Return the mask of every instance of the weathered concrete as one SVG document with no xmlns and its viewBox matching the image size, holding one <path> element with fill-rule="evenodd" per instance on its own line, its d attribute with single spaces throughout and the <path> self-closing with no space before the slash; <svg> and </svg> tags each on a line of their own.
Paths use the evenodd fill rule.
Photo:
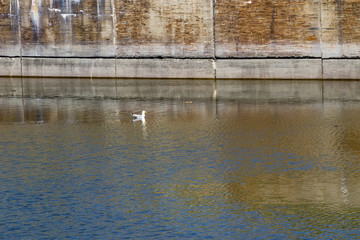
<svg viewBox="0 0 360 240">
<path fill-rule="evenodd" d="M 322 57 L 329 58 L 337 57 L 335 58 L 348 57 L 360 57 L 360 32 L 356 30 L 360 28 L 360 20 L 359 16 L 360 12 L 360 2 L 356 0 L 349 0 L 345 1 L 335 0 L 321 0 L 321 16 L 320 20 L 322 29 L 321 38 Z"/>
<path fill-rule="evenodd" d="M 92 59 L 80 58 L 22 58 L 22 72 L 23 76 L 61 77 L 80 77 L 123 78 L 170 78 L 199 79 L 197 78 L 214 79 L 215 72 L 213 61 L 210 59 L 127 59 L 102 59 L 96 58 Z M 6 59 L 0 59 L 0 64 L 9 65 Z M 8 72 L 4 72 L 4 76 Z"/>
<path fill-rule="evenodd" d="M 360 59 L 326 59 L 324 60 L 323 61 L 324 79 L 360 79 Z"/>
<path fill-rule="evenodd" d="M 47 56 L 70 57 L 112 57 L 116 56 L 127 57 L 161 56 L 182 57 L 209 57 L 213 55 L 213 34 L 212 1 L 194 0 L 177 1 L 179 0 L 163 1 L 153 0 L 135 1 L 119 0 L 121 1 L 105 0 L 101 1 L 97 0 L 83 1 L 65 0 L 51 1 L 20 1 L 22 20 L 20 24 L 21 30 L 22 56 L 38 56 L 43 57 Z"/>
<path fill-rule="evenodd" d="M 17 5 L 17 1 L 7 0 L 2 0 L 0 3 L 0 32 L 1 36 L 0 39 L 0 56 L 20 56 L 20 45 L 19 33 L 20 20 L 19 22 L 20 16 L 19 9 Z"/>
<path fill-rule="evenodd" d="M 323 58 L 360 57 L 360 32 L 355 30 L 360 28 L 360 2 L 353 0 L 344 1 L 334 0 L 299 0 L 295 1 L 279 0 L 250 1 L 244 0 L 170 0 L 166 1 L 152 0 L 135 1 L 121 0 L 117 1 L 111 0 L 65 0 L 29 1 L 1 0 L 0 5 L 0 56 L 55 57 L 159 57 L 193 58 L 238 57 L 243 58 L 272 57 L 310 57 Z"/>
<path fill-rule="evenodd" d="M 214 79 L 214 75 L 215 73 L 213 61 L 209 59 L 142 59 L 116 59 L 116 77 L 121 78 L 170 78 L 197 79 L 201 78 L 210 79 Z"/>
<path fill-rule="evenodd" d="M 12 58 L 4 57 L 0 59 L 0 77 L 10 76 L 39 77 L 61 77 L 104 78 L 147 78 L 158 79 L 162 78 L 173 79 L 286 79 L 360 79 L 360 59 L 218 59 L 214 60 L 210 59 L 124 59 L 80 58 L 29 58 L 25 57 L 21 58 L 17 57 Z"/>
<path fill-rule="evenodd" d="M 90 0 L 92 1 L 76 1 L 72 0 L 62 1 L 57 1 L 52 0 L 48 1 L 20 1 L 22 18 L 21 25 L 21 30 L 22 56 L 35 56 L 44 57 L 48 56 L 65 57 L 115 57 L 115 52 L 114 19 L 110 0 L 100 1 Z"/>
<path fill-rule="evenodd" d="M 173 57 L 212 57 L 214 52 L 213 25 L 213 11 L 212 0 L 169 0 L 165 1 L 153 0 L 132 1 L 124 0 L 114 1 L 116 16 L 116 26 L 117 56 L 134 57 L 154 56 Z"/>
<path fill-rule="evenodd" d="M 66 58 L 23 58 L 22 63 L 22 72 L 23 76 L 27 76 L 58 77 L 85 77 L 89 78 L 96 77 L 106 77 L 111 78 L 115 77 L 115 59 L 88 59 Z"/>
<path fill-rule="evenodd" d="M 16 58 L 0 57 L 0 77 L 3 76 L 22 76 L 21 69 L 21 60 L 20 58 Z"/>
<path fill-rule="evenodd" d="M 264 0 L 260 1 L 236 0 L 217 0 L 215 15 L 216 55 L 219 57 L 281 57 L 304 56 L 321 57 L 320 36 L 320 5 L 318 1 L 300 0 L 296 1 L 280 0 Z"/>
<path fill-rule="evenodd" d="M 217 99 L 252 101 L 321 101 L 322 97 L 322 81 L 298 80 L 299 81 L 293 80 L 247 80 L 216 80 L 217 95 Z"/>
<path fill-rule="evenodd" d="M 1 14 L 0 12 L 0 35 L 1 33 L 0 42 L 0 56 L 4 56 L 8 57 L 19 56 L 21 55 L 20 50 L 21 44 L 20 46 L 19 37 L 19 28 L 18 19 L 14 16 L 10 16 L 6 14 Z"/>
<path fill-rule="evenodd" d="M 16 57 L 15 63 L 8 62 L 8 58 L 0 58 L 0 76 L 86 77 L 155 78 L 166 78 L 275 79 L 352 79 L 360 79 L 358 71 L 360 52 L 360 27 L 360 2 L 355 0 L 342 1 L 338 0 L 260 0 L 170 0 L 166 1 L 152 0 L 133 1 L 125 0 L 59 0 L 33 1 L 1 0 L 0 8 L 0 57 Z M 216 62 L 217 67 L 215 70 L 212 60 Z M 344 58 L 353 58 L 351 61 Z"/>
<path fill-rule="evenodd" d="M 322 72 L 321 59 L 220 59 L 216 61 L 216 75 L 217 79 L 322 79 Z"/>
</svg>

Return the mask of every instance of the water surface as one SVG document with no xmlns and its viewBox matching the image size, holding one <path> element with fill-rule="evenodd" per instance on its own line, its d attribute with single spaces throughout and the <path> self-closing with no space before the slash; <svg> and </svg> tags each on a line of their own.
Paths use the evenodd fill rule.
<svg viewBox="0 0 360 240">
<path fill-rule="evenodd" d="M 187 238 L 198 239 L 360 239 L 358 227 L 360 223 L 360 143 L 360 105 L 357 101 L 267 102 L 167 100 L 100 100 L 64 98 L 60 99 L 10 98 L 0 98 L 0 239 L 140 239 L 144 238 L 177 239 Z M 133 121 L 129 113 L 144 110 L 148 112 L 145 123 Z"/>
</svg>

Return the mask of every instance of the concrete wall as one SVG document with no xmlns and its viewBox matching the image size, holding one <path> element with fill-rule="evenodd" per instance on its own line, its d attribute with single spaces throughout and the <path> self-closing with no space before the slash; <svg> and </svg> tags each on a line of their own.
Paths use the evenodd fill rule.
<svg viewBox="0 0 360 240">
<path fill-rule="evenodd" d="M 0 57 L 0 76 L 18 75 L 25 76 L 52 76 L 63 77 L 67 76 L 120 77 L 154 77 L 205 78 L 254 78 L 359 79 L 358 69 L 360 53 L 360 8 L 360 1 L 356 0 L 215 0 L 86 0 L 1 0 L 0 5 Z M 172 58 L 190 60 L 186 62 L 179 62 L 180 70 L 176 71 L 172 64 Z M 143 58 L 146 60 L 122 61 L 105 61 L 109 59 L 118 59 Z M 169 66 L 173 74 L 166 74 L 164 70 Z M 352 58 L 349 60 L 336 62 L 338 58 Z M 69 60 L 56 60 L 52 58 L 69 58 Z M 259 58 L 266 61 L 246 61 Z M 199 71 L 194 70 L 196 66 L 201 66 Z M 280 57 L 284 60 L 272 61 Z M 206 60 L 202 65 L 200 59 Z M 170 59 L 157 61 L 164 58 Z"/>
<path fill-rule="evenodd" d="M 215 79 L 219 80 L 226 79 L 300 79 L 317 80 L 321 79 L 330 80 L 336 80 L 347 79 L 356 80 L 360 79 L 360 59 L 296 59 L 267 58 L 263 59 L 187 59 L 167 58 L 163 59 L 141 58 L 68 58 L 64 57 L 58 58 L 34 57 L 0 57 L 0 77 L 63 77 L 100 78 L 116 78 L 187 79 Z"/>
</svg>

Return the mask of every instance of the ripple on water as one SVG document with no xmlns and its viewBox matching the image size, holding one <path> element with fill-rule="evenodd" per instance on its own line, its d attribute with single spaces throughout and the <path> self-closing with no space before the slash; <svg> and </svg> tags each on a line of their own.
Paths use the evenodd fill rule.
<svg viewBox="0 0 360 240">
<path fill-rule="evenodd" d="M 360 123 L 356 120 L 360 110 L 360 105 L 354 102 L 294 103 L 250 103 L 218 101 L 193 101 L 189 103 L 178 101 L 96 100 L 62 99 L 13 99 L 1 99 L 0 124 L 1 135 L 0 162 L 0 237 L 6 239 L 57 238 L 96 238 L 100 239 L 127 238 L 205 238 L 328 239 L 341 239 L 358 238 L 360 198 L 357 186 L 360 178 L 358 137 L 360 133 Z M 143 110 L 147 111 L 146 123 L 132 121 L 130 113 Z"/>
</svg>

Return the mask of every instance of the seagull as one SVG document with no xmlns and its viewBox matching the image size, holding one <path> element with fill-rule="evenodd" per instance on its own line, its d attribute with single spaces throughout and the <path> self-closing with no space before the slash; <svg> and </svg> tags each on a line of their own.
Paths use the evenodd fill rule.
<svg viewBox="0 0 360 240">
<path fill-rule="evenodd" d="M 145 119 L 145 113 L 147 113 L 147 112 L 143 110 L 141 115 L 137 114 L 133 114 L 131 115 L 135 118 L 134 121 L 142 120 L 143 122 Z"/>
</svg>

